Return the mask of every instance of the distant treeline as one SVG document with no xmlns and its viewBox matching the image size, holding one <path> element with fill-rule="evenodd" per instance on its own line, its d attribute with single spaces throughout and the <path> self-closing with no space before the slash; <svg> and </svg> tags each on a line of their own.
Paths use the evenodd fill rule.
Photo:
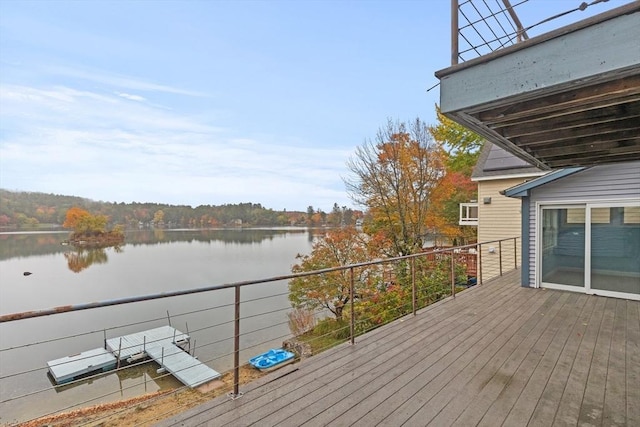
<svg viewBox="0 0 640 427">
<path fill-rule="evenodd" d="M 294 211 L 276 211 L 264 207 L 260 204 L 250 203 L 228 204 L 216 206 L 210 205 L 201 205 L 194 208 L 190 206 L 153 203 L 116 203 L 96 201 L 78 197 L 32 192 L 16 192 L 0 189 L 0 228 L 32 228 L 44 225 L 61 226 L 65 220 L 66 212 L 73 207 L 80 207 L 95 215 L 99 214 L 107 216 L 111 225 L 121 224 L 128 228 L 196 228 L 238 226 L 328 226 L 352 225 L 363 216 L 362 212 L 339 206 L 335 203 L 331 212 L 327 213 L 309 206 L 306 212 Z"/>
</svg>

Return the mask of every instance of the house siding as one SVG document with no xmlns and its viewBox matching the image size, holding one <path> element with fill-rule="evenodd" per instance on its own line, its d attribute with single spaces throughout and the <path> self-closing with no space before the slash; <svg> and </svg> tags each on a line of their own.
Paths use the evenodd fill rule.
<svg viewBox="0 0 640 427">
<path fill-rule="evenodd" d="M 529 204 L 529 245 L 528 249 L 529 273 L 529 282 L 522 285 L 536 286 L 536 251 L 537 214 L 536 207 L 538 202 L 553 203 L 561 202 L 566 204 L 615 200 L 640 200 L 640 161 L 629 162 L 596 166 L 531 190 Z"/>
<path fill-rule="evenodd" d="M 478 203 L 479 209 L 478 242 L 490 241 L 521 236 L 521 201 L 501 195 L 501 191 L 524 182 L 525 178 L 511 178 L 505 179 L 478 182 Z M 497 258 L 497 252 L 489 252 L 491 245 L 483 245 L 482 260 L 482 278 L 486 280 L 499 275 L 500 268 Z M 503 248 L 503 268 L 512 267 L 514 249 L 509 245 Z M 519 241 L 516 249 L 517 263 L 521 264 L 521 246 Z M 491 204 L 484 204 L 483 200 L 487 197 L 491 198 Z"/>
</svg>

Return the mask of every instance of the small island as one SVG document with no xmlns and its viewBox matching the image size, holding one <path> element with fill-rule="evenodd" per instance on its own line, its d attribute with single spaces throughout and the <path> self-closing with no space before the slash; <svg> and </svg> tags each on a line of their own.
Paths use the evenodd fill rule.
<svg viewBox="0 0 640 427">
<path fill-rule="evenodd" d="M 67 212 L 65 221 L 62 226 L 72 230 L 69 243 L 76 247 L 87 248 L 103 248 L 121 245 L 125 241 L 124 226 L 118 225 L 114 226 L 111 230 L 107 230 L 108 218 L 104 215 L 94 215 L 83 209 L 76 207 L 72 207 Z"/>
</svg>

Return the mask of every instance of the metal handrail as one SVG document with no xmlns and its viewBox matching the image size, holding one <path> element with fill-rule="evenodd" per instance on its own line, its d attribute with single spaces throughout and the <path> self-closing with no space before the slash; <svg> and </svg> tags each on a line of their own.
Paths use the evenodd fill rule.
<svg viewBox="0 0 640 427">
<path fill-rule="evenodd" d="M 240 396 L 239 388 L 240 352 L 240 334 L 241 306 L 240 289 L 245 286 L 273 282 L 329 273 L 349 270 L 350 278 L 349 293 L 351 313 L 350 318 L 350 343 L 355 345 L 355 312 L 354 308 L 355 292 L 355 269 L 375 265 L 387 264 L 405 260 L 409 260 L 412 296 L 412 307 L 411 312 L 415 315 L 418 308 L 417 302 L 416 271 L 415 262 L 416 258 L 440 254 L 448 254 L 451 258 L 451 297 L 455 299 L 456 291 L 455 259 L 458 253 L 464 250 L 475 249 L 477 253 L 477 284 L 483 284 L 482 270 L 482 249 L 483 245 L 498 243 L 499 274 L 503 275 L 503 242 L 512 240 L 514 253 L 514 268 L 517 268 L 518 259 L 517 252 L 517 237 L 499 239 L 448 248 L 432 250 L 409 255 L 382 259 L 306 272 L 283 275 L 260 279 L 235 282 L 221 285 L 207 286 L 183 290 L 108 300 L 96 302 L 62 306 L 46 309 L 0 315 L 0 323 L 11 322 L 32 318 L 112 306 L 214 291 L 233 288 L 235 292 L 234 303 L 234 334 L 233 367 L 234 377 L 232 397 Z"/>
</svg>

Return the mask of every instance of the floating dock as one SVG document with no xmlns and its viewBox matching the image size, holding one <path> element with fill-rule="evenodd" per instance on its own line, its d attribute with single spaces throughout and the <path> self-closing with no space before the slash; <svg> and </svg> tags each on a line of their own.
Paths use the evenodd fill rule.
<svg viewBox="0 0 640 427">
<path fill-rule="evenodd" d="M 160 364 L 160 369 L 169 372 L 185 385 L 193 388 L 220 377 L 219 373 L 199 361 L 180 347 L 189 341 L 189 336 L 170 326 L 165 326 L 153 329 L 106 340 L 105 349 L 99 348 L 48 362 L 49 371 L 56 382 L 60 384 L 71 381 L 89 373 L 101 370 L 106 371 L 113 369 L 121 363 L 128 363 L 149 358 Z"/>
<path fill-rule="evenodd" d="M 50 373 L 57 384 L 64 384 L 84 375 L 97 371 L 108 371 L 114 369 L 117 364 L 117 358 L 111 353 L 103 348 L 98 348 L 80 353 L 76 355 L 65 357 L 48 362 L 47 363 Z"/>
</svg>

